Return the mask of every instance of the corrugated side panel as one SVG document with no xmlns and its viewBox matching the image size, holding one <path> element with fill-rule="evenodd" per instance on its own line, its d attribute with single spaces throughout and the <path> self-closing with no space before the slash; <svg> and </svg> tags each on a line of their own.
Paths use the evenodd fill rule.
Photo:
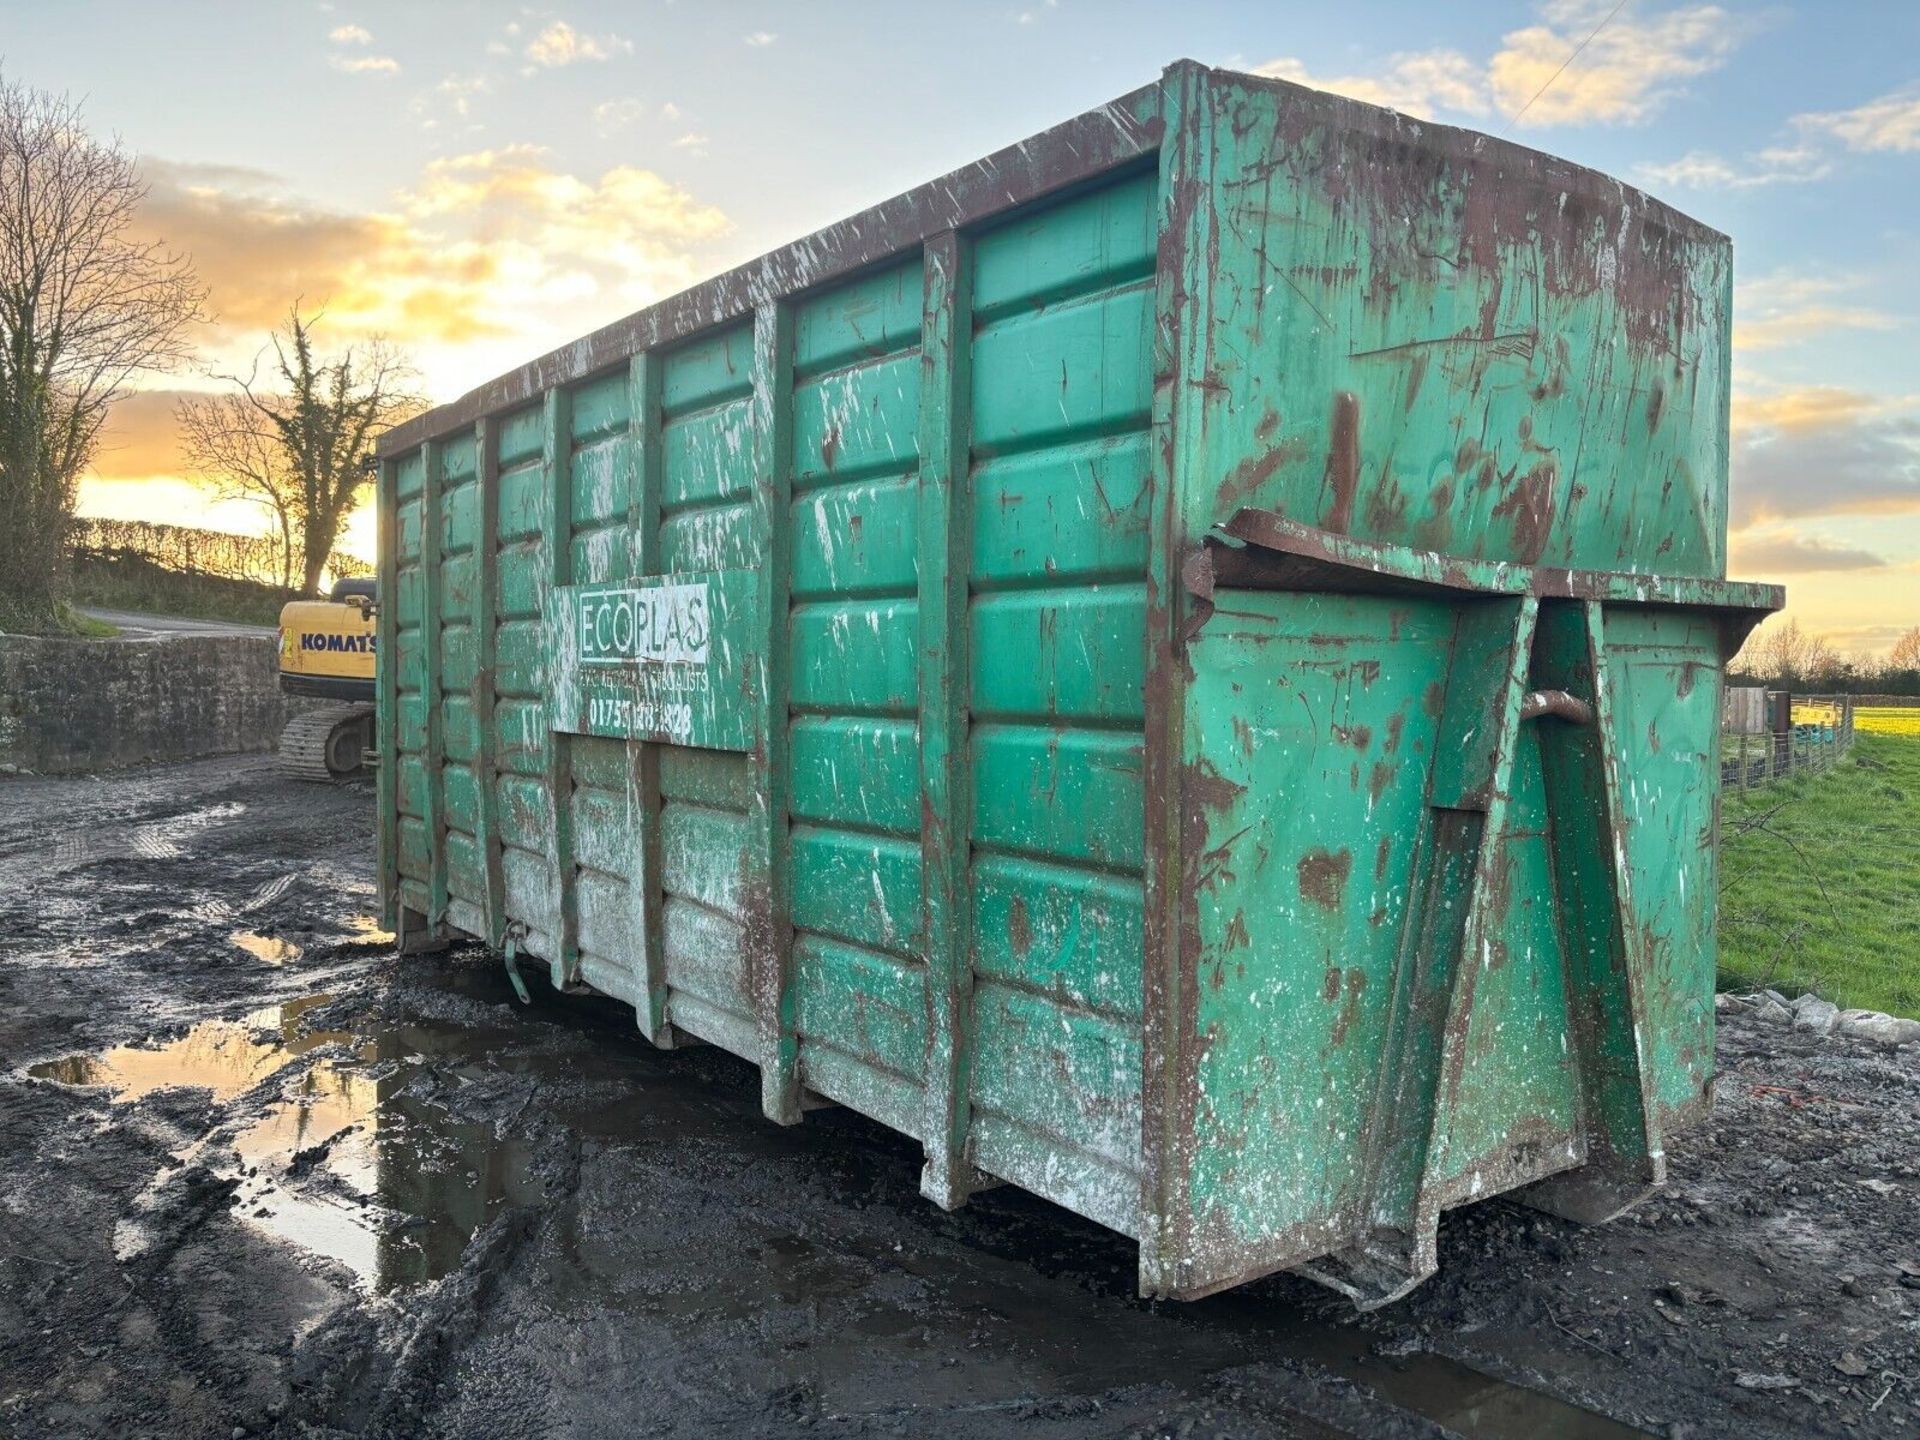
<svg viewBox="0 0 1920 1440">
<path fill-rule="evenodd" d="M 653 980 L 672 1026 L 765 1064 L 770 1004 L 790 1028 L 798 1083 L 917 1136 L 958 1097 L 966 1161 L 1131 1233 L 1138 1227 L 1141 1049 L 1143 704 L 1156 176 L 1147 172 L 1017 216 L 968 244 L 958 291 L 935 288 L 920 254 L 791 302 L 778 325 L 733 324 L 434 443 L 395 462 L 398 860 L 404 906 L 520 949 L 644 1010 Z M 769 653 L 783 661 L 787 768 L 770 852 L 758 834 L 753 753 L 554 731 L 563 674 L 556 586 L 761 570 L 783 553 Z M 968 723 L 950 735 L 964 915 L 931 994 L 924 858 L 922 475 L 923 408 L 950 403 L 966 468 L 932 490 L 963 526 L 947 543 L 966 567 L 965 608 L 949 641 Z M 928 365 L 920 354 L 930 294 L 964 294 L 955 353 Z M 791 938 L 784 971 L 755 954 L 756 904 L 783 892 Z M 931 1034 L 951 993 L 963 1006 L 952 1049 Z M 942 1054 L 942 1090 L 929 1095 L 929 1053 Z M 769 414 L 754 377 L 768 376 L 781 411 Z"/>
<path fill-rule="evenodd" d="M 662 745 L 659 757 L 662 945 L 671 1022 L 749 1058 L 755 1055 L 742 881 L 749 872 L 747 756 L 732 752 Z M 752 385 L 752 328 L 741 324 L 668 354 L 662 366 L 659 570 L 667 575 L 755 565 L 763 552 L 755 534 L 750 404 Z"/>
<path fill-rule="evenodd" d="M 395 852 L 402 904 L 424 914 L 429 907 L 430 853 L 426 819 L 429 804 L 425 759 L 427 736 L 426 668 L 424 663 L 425 583 L 422 543 L 425 515 L 424 484 L 425 452 L 415 452 L 399 460 L 395 469 L 394 553 L 397 568 L 394 654 L 397 682 L 395 705 L 397 846 Z"/>
<path fill-rule="evenodd" d="M 562 926 L 553 904 L 555 856 L 554 812 L 549 781 L 555 740 L 548 728 L 546 707 L 547 643 L 543 607 L 550 588 L 553 492 L 544 464 L 545 420 L 540 406 L 529 406 L 499 418 L 496 433 L 499 480 L 494 498 L 496 539 L 494 598 L 493 742 L 499 853 L 505 916 L 527 927 L 526 949 L 544 958 L 557 952 Z"/>
<path fill-rule="evenodd" d="M 437 448 L 439 475 L 437 510 L 438 595 L 429 620 L 433 630 L 422 643 L 438 647 L 437 692 L 440 704 L 439 742 L 445 761 L 439 775 L 439 809 L 444 825 L 437 854 L 429 831 L 429 889 L 431 897 L 435 863 L 454 924 L 484 930 L 485 869 L 479 844 L 479 742 L 472 694 L 478 663 L 473 597 L 478 580 L 477 452 L 471 434 L 450 438 Z M 429 786 L 427 813 L 434 813 L 433 791 Z M 457 914 L 452 901 L 460 896 Z"/>
<path fill-rule="evenodd" d="M 970 1094 L 976 1164 L 1125 1232 L 1137 1231 L 1140 1138 L 1144 672 L 1156 177 L 1149 174 L 1008 224 L 977 240 L 973 281 L 970 649 L 974 1028 Z"/>
<path fill-rule="evenodd" d="M 632 1004 L 645 995 L 641 909 L 644 904 L 640 814 L 641 803 L 639 757 L 634 747 L 615 739 L 570 736 L 570 811 L 575 909 L 581 972 L 591 985 Z M 599 584 L 632 575 L 637 536 L 631 524 L 634 477 L 630 385 L 623 371 L 574 387 L 564 411 L 571 440 L 566 452 L 571 578 L 575 584 Z"/>
<path fill-rule="evenodd" d="M 918 714 L 918 436 L 921 399 L 922 266 L 918 257 L 797 306 L 793 327 L 790 537 L 790 865 L 793 999 L 802 1082 L 911 1134 L 920 1134 L 928 1023 L 923 925 Z"/>
</svg>

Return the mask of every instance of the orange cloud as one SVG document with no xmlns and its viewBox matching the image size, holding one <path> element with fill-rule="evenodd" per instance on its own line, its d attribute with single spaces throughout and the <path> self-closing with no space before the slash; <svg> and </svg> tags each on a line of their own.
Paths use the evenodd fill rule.
<svg viewBox="0 0 1920 1440">
<path fill-rule="evenodd" d="M 233 167 L 148 162 L 144 222 L 149 231 L 190 254 L 209 285 L 217 323 L 204 344 L 209 364 L 243 367 L 296 299 L 325 310 L 329 330 L 344 341 L 384 332 L 404 346 L 448 353 L 481 340 L 513 341 L 529 352 L 690 284 L 709 270 L 705 248 L 731 230 L 726 215 L 651 171 L 622 165 L 588 178 L 558 170 L 545 149 L 522 145 L 435 160 L 385 213 L 341 213 L 289 196 L 274 176 Z"/>
<path fill-rule="evenodd" d="M 1733 443 L 1730 457 L 1731 519 L 1737 529 L 1765 522 L 1820 515 L 1892 515 L 1920 513 L 1920 419 L 1909 402 L 1832 387 L 1813 386 L 1737 398 L 1733 413 Z"/>
<path fill-rule="evenodd" d="M 142 210 L 145 227 L 169 245 L 192 255 L 198 272 L 211 289 L 210 306 L 220 327 L 262 331 L 281 321 L 295 297 L 332 298 L 350 312 L 372 307 L 378 298 L 370 283 L 368 262 L 405 244 L 404 229 L 388 217 L 337 213 L 285 198 L 274 176 L 233 167 L 146 160 L 141 167 L 150 189 Z"/>
<path fill-rule="evenodd" d="M 179 473 L 182 464 L 173 412 L 187 392 L 169 389 L 132 392 L 113 405 L 91 465 L 91 473 L 104 480 L 135 479 Z"/>
<path fill-rule="evenodd" d="M 1738 392 L 1732 402 L 1731 426 L 1736 435 L 1758 430 L 1801 432 L 1859 422 L 1879 412 L 1886 402 L 1876 396 L 1840 387 L 1815 385 L 1768 393 Z"/>
<path fill-rule="evenodd" d="M 725 214 L 651 171 L 626 165 L 585 177 L 564 171 L 538 146 L 512 146 L 434 161 L 381 212 L 342 212 L 301 200 L 273 175 L 243 167 L 146 161 L 142 170 L 150 188 L 140 216 L 145 232 L 190 255 L 211 292 L 212 321 L 201 336 L 200 362 L 212 374 L 245 374 L 295 301 L 323 313 L 322 340 L 330 348 L 385 334 L 412 356 L 434 394 L 446 398 L 519 361 L 691 284 L 715 268 L 712 247 L 732 229 Z M 115 407 L 82 493 L 85 512 L 258 529 L 263 520 L 252 508 L 220 503 L 182 479 L 173 418 L 180 389 L 131 393 Z"/>
</svg>

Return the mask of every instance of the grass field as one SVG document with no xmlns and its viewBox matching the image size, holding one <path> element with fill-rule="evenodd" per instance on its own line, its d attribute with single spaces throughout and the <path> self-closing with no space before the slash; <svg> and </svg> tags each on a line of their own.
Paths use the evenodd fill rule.
<svg viewBox="0 0 1920 1440">
<path fill-rule="evenodd" d="M 1858 739 L 1852 752 L 1829 774 L 1803 776 L 1723 798 L 1720 928 L 1722 986 L 1769 985 L 1789 993 L 1810 988 L 1842 1005 L 1920 1017 L 1920 711 L 1888 708 L 1856 711 Z"/>
</svg>

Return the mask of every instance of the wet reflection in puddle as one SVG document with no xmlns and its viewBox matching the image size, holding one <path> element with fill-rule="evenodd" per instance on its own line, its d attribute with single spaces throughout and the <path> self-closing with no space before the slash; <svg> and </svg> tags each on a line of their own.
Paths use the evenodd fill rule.
<svg viewBox="0 0 1920 1440">
<path fill-rule="evenodd" d="M 304 953 L 302 947 L 286 940 L 252 931 L 234 931 L 230 938 L 232 944 L 261 962 L 275 966 L 282 966 L 298 959 Z"/>
<path fill-rule="evenodd" d="M 119 1047 L 97 1056 L 73 1056 L 32 1066 L 29 1074 L 64 1084 L 107 1088 L 123 1104 L 165 1088 L 205 1088 L 219 1101 L 242 1095 L 304 1055 L 332 1046 L 336 1052 L 317 1056 L 237 1134 L 202 1141 L 175 1156 L 180 1165 L 199 1164 L 238 1182 L 233 1211 L 243 1223 L 349 1266 L 372 1290 L 383 1291 L 436 1278 L 457 1267 L 468 1237 L 507 1204 L 532 1200 L 539 1186 L 528 1177 L 525 1144 L 496 1140 L 491 1125 L 454 1121 L 439 1105 L 404 1092 L 426 1057 L 467 1052 L 479 1037 L 463 1027 L 419 1025 L 359 1036 L 328 1030 L 299 1032 L 298 1017 L 332 997 L 320 995 L 250 1013 L 238 1022 L 209 1020 L 159 1048 Z M 123 1258 L 144 1248 L 145 1236 L 136 1221 L 119 1238 Z M 167 1182 L 171 1168 L 149 1186 L 150 1198 Z"/>
<path fill-rule="evenodd" d="M 76 1055 L 30 1066 L 29 1075 L 70 1085 L 112 1088 L 116 1101 L 132 1101 L 162 1088 L 206 1088 L 220 1101 L 248 1090 L 290 1060 L 320 1046 L 349 1039 L 344 1033 L 322 1032 L 295 1035 L 297 1016 L 333 997 L 318 995 L 248 1013 L 240 1021 L 208 1020 L 162 1047 L 120 1046 L 96 1056 Z M 278 1031 L 278 1038 L 262 1039 L 262 1030 Z"/>
<path fill-rule="evenodd" d="M 355 943 L 391 945 L 395 940 L 394 932 L 384 928 L 379 918 L 370 914 L 357 914 L 347 918 L 347 927 Z"/>
</svg>

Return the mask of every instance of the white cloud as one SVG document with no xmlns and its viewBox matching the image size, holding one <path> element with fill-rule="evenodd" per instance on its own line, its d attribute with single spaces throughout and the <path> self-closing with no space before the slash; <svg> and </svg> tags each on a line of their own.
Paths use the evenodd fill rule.
<svg viewBox="0 0 1920 1440">
<path fill-rule="evenodd" d="M 1424 117 L 1450 111 L 1477 116 L 1488 114 L 1490 106 L 1481 72 L 1465 55 L 1451 49 L 1390 55 L 1377 74 L 1315 75 L 1297 58 L 1285 57 L 1256 66 L 1255 73 L 1285 80 Z"/>
<path fill-rule="evenodd" d="M 1538 23 L 1505 33 L 1497 49 L 1482 62 L 1453 48 L 1398 52 L 1360 73 L 1315 76 L 1300 60 L 1287 56 L 1256 67 L 1255 71 L 1431 118 L 1445 114 L 1497 118 L 1526 127 L 1643 123 L 1684 90 L 1686 82 L 1721 67 L 1749 28 L 1716 5 L 1695 5 L 1648 13 L 1632 0 L 1616 7 L 1603 0 L 1538 0 Z"/>
<path fill-rule="evenodd" d="M 1768 527 L 1731 535 L 1730 568 L 1744 574 L 1772 576 L 1879 568 L 1888 563 L 1879 555 L 1863 549 L 1839 545 L 1815 535 L 1801 535 L 1787 529 Z"/>
<path fill-rule="evenodd" d="M 471 117 L 475 97 L 490 93 L 494 81 L 485 74 L 460 75 L 456 74 L 444 78 L 430 91 L 415 97 L 410 104 L 410 111 L 426 130 L 438 129 L 452 122 L 468 121 Z M 482 128 L 475 123 L 461 128 L 476 130 Z"/>
<path fill-rule="evenodd" d="M 1646 16 L 1630 3 L 1609 20 L 1606 0 L 1548 0 L 1539 7 L 1543 23 L 1508 33 L 1487 68 L 1496 108 L 1510 119 L 1524 112 L 1523 124 L 1539 126 L 1598 123 L 1639 123 L 1648 119 L 1684 88 L 1684 82 L 1723 66 L 1743 35 L 1744 27 L 1716 5 L 1689 6 Z"/>
<path fill-rule="evenodd" d="M 331 55 L 328 60 L 331 67 L 342 72 L 354 74 L 379 74 L 390 75 L 399 73 L 401 67 L 395 58 L 385 56 L 351 56 Z"/>
<path fill-rule="evenodd" d="M 373 37 L 369 31 L 357 24 L 348 24 L 337 27 L 330 32 L 328 37 L 330 41 L 336 44 L 351 44 L 366 45 L 371 44 Z"/>
<path fill-rule="evenodd" d="M 762 48 L 773 45 L 778 38 L 777 34 L 762 30 L 749 33 L 744 38 L 746 44 L 751 47 Z"/>
<path fill-rule="evenodd" d="M 1890 330 L 1900 328 L 1903 319 L 1882 309 L 1848 301 L 1848 297 L 1865 285 L 1865 276 L 1810 275 L 1781 271 L 1740 282 L 1735 295 L 1733 344 L 1736 350 L 1751 352 L 1783 348 L 1808 338 L 1841 330 Z"/>
<path fill-rule="evenodd" d="M 1899 152 L 1920 151 L 1920 85 L 1913 85 L 1845 111 L 1801 114 L 1793 122 L 1807 130 L 1830 135 L 1840 140 L 1848 149 L 1866 152 L 1888 151 Z"/>
<path fill-rule="evenodd" d="M 1749 189 L 1781 184 L 1806 183 L 1823 179 L 1832 172 L 1832 161 L 1814 145 L 1800 144 L 1765 147 L 1737 161 L 1707 151 L 1691 151 L 1674 161 L 1636 166 L 1636 173 L 1648 186 L 1702 190 L 1719 189 Z"/>
<path fill-rule="evenodd" d="M 1691 152 L 1676 161 L 1639 167 L 1650 183 L 1697 189 L 1737 189 L 1820 180 L 1833 172 L 1835 142 L 1853 152 L 1920 152 L 1920 85 L 1914 85 L 1847 110 L 1795 114 L 1778 142 L 1735 162 L 1707 152 Z"/>
<path fill-rule="evenodd" d="M 599 103 L 593 107 L 592 116 L 598 133 L 604 136 L 613 134 L 634 124 L 646 113 L 647 107 L 635 99 L 618 99 Z"/>
<path fill-rule="evenodd" d="M 679 106 L 670 101 L 662 104 L 660 108 L 661 118 L 670 123 L 676 122 L 682 118 L 683 112 Z"/>
<path fill-rule="evenodd" d="M 705 133 L 687 132 L 674 139 L 672 143 L 674 148 L 686 150 L 696 155 L 705 155 L 709 138 Z"/>
<path fill-rule="evenodd" d="M 526 47 L 525 54 L 538 67 L 555 68 L 586 61 L 606 61 L 618 54 L 630 54 L 633 50 L 633 42 L 616 35 L 595 36 L 578 31 L 565 21 L 556 20 L 544 27 Z M 509 26 L 509 33 L 515 33 L 516 27 Z"/>
</svg>

